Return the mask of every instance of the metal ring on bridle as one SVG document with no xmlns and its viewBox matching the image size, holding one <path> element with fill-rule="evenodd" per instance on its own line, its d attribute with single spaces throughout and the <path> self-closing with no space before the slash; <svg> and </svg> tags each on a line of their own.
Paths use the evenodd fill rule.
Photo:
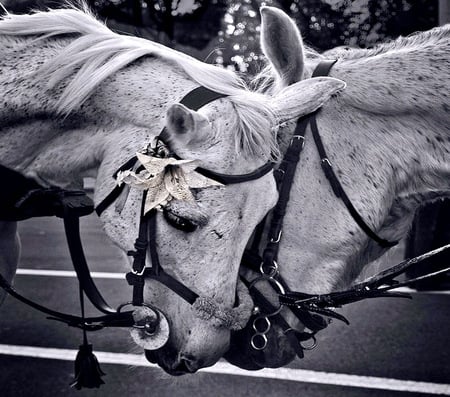
<svg viewBox="0 0 450 397">
<path fill-rule="evenodd" d="M 270 273 L 266 273 L 265 269 L 265 265 L 264 261 L 261 262 L 260 267 L 260 273 L 264 275 L 272 278 L 278 274 L 278 265 L 276 261 L 274 259 L 271 266 L 267 266 L 268 269 L 270 269 Z"/>
<path fill-rule="evenodd" d="M 265 316 L 261 317 L 258 317 L 253 320 L 253 324 L 252 325 L 254 330 L 258 333 L 264 334 L 268 332 L 269 331 L 271 327 L 271 323 L 269 319 Z M 265 325 L 265 329 L 258 329 L 258 322 L 259 320 L 263 320 L 266 322 L 262 325 Z"/>
<path fill-rule="evenodd" d="M 308 340 L 312 340 L 312 344 L 308 346 L 304 346 L 301 342 L 299 342 L 301 346 L 304 350 L 313 350 L 317 345 L 317 341 L 314 335 L 311 335 L 310 339 Z"/>
<path fill-rule="evenodd" d="M 266 335 L 262 333 L 255 333 L 251 338 L 250 343 L 253 349 L 258 350 L 258 351 L 263 350 L 266 348 L 268 340 Z M 258 338 L 261 338 L 262 340 L 262 344 L 258 345 L 258 343 L 256 342 Z"/>
<path fill-rule="evenodd" d="M 281 295 L 285 295 L 285 290 L 282 284 L 277 280 L 272 277 L 265 275 L 258 277 L 250 283 L 250 284 L 248 288 L 250 291 L 258 282 L 263 281 L 267 281 L 275 286 L 278 291 L 277 292 Z"/>
</svg>

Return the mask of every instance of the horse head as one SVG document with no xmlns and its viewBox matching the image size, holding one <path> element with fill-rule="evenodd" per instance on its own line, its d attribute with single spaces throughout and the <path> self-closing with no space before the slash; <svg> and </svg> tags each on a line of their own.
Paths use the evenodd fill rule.
<svg viewBox="0 0 450 397">
<path fill-rule="evenodd" d="M 448 175 L 449 131 L 448 115 L 445 90 L 441 88 L 448 83 L 448 76 L 444 71 L 448 56 L 449 30 L 448 26 L 382 45 L 370 50 L 336 50 L 328 53 L 337 60 L 328 75 L 346 81 L 346 89 L 326 102 L 315 117 L 321 139 L 328 155 L 326 160 L 322 159 L 310 129 L 306 129 L 305 144 L 295 175 L 279 248 L 278 263 L 280 275 L 285 279 L 290 289 L 312 294 L 322 294 L 347 288 L 361 272 L 366 264 L 378 258 L 389 246 L 386 242 L 398 240 L 406 235 L 416 208 L 420 203 L 449 195 Z M 280 10 L 266 7 L 262 9 L 262 47 L 271 64 L 273 83 L 271 89 L 277 93 L 284 85 L 299 81 L 316 80 L 310 78 L 317 65 L 328 58 L 304 47 L 299 31 L 291 19 Z M 250 323 L 245 330 L 235 334 L 231 349 L 227 357 L 231 362 L 248 368 L 275 367 L 284 365 L 295 357 L 295 350 L 285 339 L 280 326 L 272 324 L 266 349 L 257 352 L 250 347 L 248 337 L 252 332 Z M 343 189 L 357 212 L 377 238 L 373 239 L 355 220 L 337 189 L 329 181 L 321 165 L 321 160 L 331 164 Z M 286 149 L 293 133 L 292 127 L 281 131 L 279 138 L 282 154 Z M 285 307 L 282 312 L 291 326 L 301 331 L 304 327 Z M 238 353 L 239 348 L 246 349 L 246 354 Z M 402 64 L 401 72 L 394 66 Z"/>
</svg>

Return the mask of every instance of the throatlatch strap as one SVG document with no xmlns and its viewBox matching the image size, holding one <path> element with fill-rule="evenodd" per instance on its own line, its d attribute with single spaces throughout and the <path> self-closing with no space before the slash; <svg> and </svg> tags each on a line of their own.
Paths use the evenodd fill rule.
<svg viewBox="0 0 450 397">
<path fill-rule="evenodd" d="M 334 171 L 330 161 L 327 155 L 321 138 L 318 129 L 315 115 L 312 115 L 310 121 L 311 128 L 313 137 L 321 159 L 321 166 L 337 198 L 341 199 L 344 204 L 355 221 L 368 236 L 384 248 L 389 248 L 398 244 L 398 241 L 389 241 L 378 236 L 364 220 L 353 205 L 351 201 L 342 186 Z"/>
<path fill-rule="evenodd" d="M 355 221 L 368 236 L 384 248 L 389 248 L 398 244 L 398 241 L 389 241 L 380 237 L 370 228 L 355 208 L 343 188 L 339 180 L 335 174 L 330 161 L 327 156 L 317 125 L 316 117 L 317 111 L 309 116 L 309 118 L 313 137 L 321 159 L 321 165 L 324 172 L 333 189 L 334 194 L 341 199 Z M 327 76 L 329 73 L 332 67 L 338 60 L 325 60 L 320 62 L 314 71 L 311 77 Z"/>
</svg>

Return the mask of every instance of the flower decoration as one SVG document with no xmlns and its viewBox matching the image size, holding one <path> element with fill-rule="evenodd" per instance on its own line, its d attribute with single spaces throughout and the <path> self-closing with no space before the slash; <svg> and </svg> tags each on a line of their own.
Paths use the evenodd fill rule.
<svg viewBox="0 0 450 397">
<path fill-rule="evenodd" d="M 204 176 L 194 171 L 199 165 L 199 160 L 178 160 L 172 157 L 160 158 L 146 155 L 140 152 L 136 153 L 138 159 L 145 169 L 138 174 L 130 170 L 122 171 L 117 174 L 117 182 L 120 186 L 123 183 L 142 190 L 147 190 L 147 195 L 144 210 L 145 214 L 154 208 L 160 209 L 173 199 L 188 201 L 194 201 L 194 197 L 190 189 L 193 188 L 203 188 L 211 186 L 222 186 L 222 184 Z"/>
</svg>

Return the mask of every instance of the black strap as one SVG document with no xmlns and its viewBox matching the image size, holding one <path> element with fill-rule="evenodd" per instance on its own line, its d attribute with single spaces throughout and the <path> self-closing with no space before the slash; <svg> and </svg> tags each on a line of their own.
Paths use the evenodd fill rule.
<svg viewBox="0 0 450 397">
<path fill-rule="evenodd" d="M 225 185 L 245 182 L 258 179 L 270 172 L 273 168 L 273 164 L 269 162 L 254 171 L 246 174 L 232 175 L 220 173 L 199 167 L 195 171 L 206 177 L 214 180 Z M 194 89 L 184 96 L 179 102 L 191 109 L 196 110 L 215 100 L 227 97 L 227 95 L 216 92 L 201 86 Z M 117 199 L 124 189 L 124 184 L 119 186 L 115 186 L 111 192 L 98 204 L 95 210 L 98 216 L 99 216 Z M 118 172 L 133 168 L 138 160 L 135 155 L 126 162 L 113 174 L 113 178 L 117 177 Z M 182 159 L 174 153 L 171 153 L 176 159 Z M 164 137 L 165 127 L 159 136 Z"/>
<path fill-rule="evenodd" d="M 331 69 L 337 61 L 337 59 L 333 60 L 322 60 L 316 67 L 312 74 L 312 78 L 317 77 L 324 76 L 328 76 Z"/>
<path fill-rule="evenodd" d="M 205 87 L 200 86 L 192 90 L 181 99 L 180 103 L 193 110 L 197 110 L 209 103 L 214 101 L 228 96 L 228 95 L 216 92 Z"/>
<path fill-rule="evenodd" d="M 61 321 L 71 326 L 87 330 L 88 331 L 95 331 L 107 327 L 130 327 L 135 323 L 132 315 L 132 311 L 123 312 L 119 313 L 117 312 L 101 316 L 84 318 L 53 310 L 41 305 L 36 302 L 29 299 L 20 294 L 8 283 L 4 277 L 0 274 L 0 287 L 4 289 L 11 296 L 25 304 L 49 316 L 50 319 Z"/>
<path fill-rule="evenodd" d="M 145 268 L 144 276 L 155 280 L 159 282 L 167 287 L 173 291 L 187 302 L 192 305 L 196 301 L 199 296 L 198 294 L 172 276 L 165 272 L 161 266 L 158 273 L 159 274 L 155 274 L 153 267 L 151 268 Z"/>
<path fill-rule="evenodd" d="M 300 118 L 297 124 L 296 129 L 283 159 L 279 167 L 276 171 L 276 176 L 279 193 L 279 198 L 277 203 L 272 212 L 272 216 L 268 234 L 268 243 L 264 251 L 263 256 L 264 263 L 270 266 L 277 258 L 283 223 L 290 196 L 290 192 L 293 185 L 295 174 L 304 144 L 304 138 L 308 121 L 308 117 Z"/>
<path fill-rule="evenodd" d="M 136 251 L 128 253 L 134 257 L 133 268 L 132 272 L 127 274 L 127 280 L 129 284 L 133 286 L 133 306 L 141 306 L 144 302 L 144 296 L 143 291 L 146 278 L 151 278 L 163 284 L 173 291 L 189 303 L 193 304 L 199 295 L 172 276 L 165 272 L 160 263 L 157 249 L 156 236 L 157 212 L 154 208 L 147 215 L 143 216 L 143 208 L 145 204 L 145 193 L 142 201 L 141 218 L 138 237 L 135 244 Z M 147 251 L 147 246 L 151 260 L 151 267 L 145 267 L 145 259 Z"/>
<path fill-rule="evenodd" d="M 379 244 L 382 248 L 389 248 L 398 244 L 398 241 L 389 241 L 378 236 L 363 219 L 351 202 L 348 196 L 345 192 L 339 180 L 335 174 L 327 155 L 317 126 L 316 116 L 317 112 L 310 115 L 310 123 L 313 137 L 321 159 L 321 165 L 324 172 L 333 189 L 334 194 L 341 199 L 355 221 L 368 236 Z M 318 64 L 311 77 L 327 76 L 337 60 L 323 60 Z"/>
<path fill-rule="evenodd" d="M 395 279 L 398 275 L 402 274 L 410 267 L 425 260 L 430 257 L 440 254 L 445 251 L 450 249 L 450 244 L 431 251 L 417 257 L 405 260 L 397 265 L 383 271 L 358 284 L 347 290 L 323 294 L 312 295 L 299 292 L 290 292 L 285 295 L 279 297 L 282 304 L 287 305 L 295 305 L 306 310 L 321 308 L 338 307 L 365 299 L 369 298 L 386 297 L 397 297 L 410 298 L 409 294 L 392 290 L 403 286 L 407 286 L 424 279 L 430 278 L 449 271 L 450 267 L 415 278 L 404 281 L 399 281 Z"/>
<path fill-rule="evenodd" d="M 318 129 L 315 115 L 311 115 L 310 122 L 313 137 L 321 159 L 321 166 L 337 198 L 341 199 L 344 204 L 355 221 L 368 236 L 384 248 L 389 248 L 398 244 L 398 241 L 389 241 L 378 236 L 364 220 L 355 208 L 342 186 L 333 169 L 331 163 L 328 158 L 321 138 Z"/>
<path fill-rule="evenodd" d="M 254 171 L 246 174 L 240 174 L 234 175 L 224 174 L 198 167 L 195 171 L 206 177 L 214 180 L 225 185 L 241 183 L 251 181 L 260 178 L 268 173 L 273 170 L 273 163 L 268 162 Z"/>
<path fill-rule="evenodd" d="M 116 310 L 110 307 L 103 298 L 92 279 L 84 253 L 80 237 L 79 228 L 79 218 L 68 211 L 64 217 L 64 226 L 65 228 L 67 241 L 73 265 L 82 289 L 86 294 L 89 299 L 96 308 L 105 314 L 116 313 Z"/>
</svg>

